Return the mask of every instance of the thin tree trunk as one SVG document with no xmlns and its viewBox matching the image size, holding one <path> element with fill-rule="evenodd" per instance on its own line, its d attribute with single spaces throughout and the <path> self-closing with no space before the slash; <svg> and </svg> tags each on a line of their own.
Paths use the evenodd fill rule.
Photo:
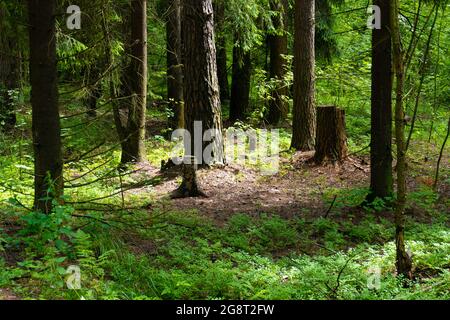
<svg viewBox="0 0 450 320">
<path fill-rule="evenodd" d="M 33 142 L 35 159 L 35 198 L 34 205 L 35 209 L 48 213 L 52 210 L 52 199 L 60 200 L 63 190 L 63 165 L 61 145 L 61 136 L 58 100 L 57 77 L 56 46 L 55 13 L 55 2 L 44 0 L 28 0 L 29 24 L 30 62 L 32 121 Z"/>
<path fill-rule="evenodd" d="M 426 69 L 431 43 L 432 38 L 439 11 L 439 7 L 435 5 L 435 15 L 428 38 L 425 49 L 424 55 L 421 64 L 419 74 L 420 72 L 420 78 L 419 85 L 416 96 L 414 109 L 412 118 L 411 125 L 407 139 L 406 146 L 406 152 L 408 151 L 410 144 L 413 132 L 414 132 L 420 100 L 421 95 L 424 82 L 426 74 Z"/>
<path fill-rule="evenodd" d="M 17 46 L 17 41 L 9 30 L 4 30 L 7 28 L 1 25 L 6 18 L 6 12 L 4 12 L 2 6 L 0 6 L 0 32 L 0 111 L 0 129 L 4 132 L 8 132 L 13 129 L 16 123 L 16 118 L 14 102 L 11 92 L 18 89 L 19 83 L 20 61 L 18 57 L 19 53 Z"/>
<path fill-rule="evenodd" d="M 450 135 L 450 118 L 449 118 L 447 130 L 447 133 L 442 146 L 441 149 L 438 160 L 436 168 L 434 184 L 433 186 L 434 190 L 437 190 L 438 183 L 439 177 L 440 166 L 445 148 Z"/>
<path fill-rule="evenodd" d="M 374 29 L 372 33 L 372 73 L 371 124 L 371 181 L 370 192 L 367 198 L 368 203 L 372 202 L 377 198 L 386 198 L 392 196 L 393 191 L 392 152 L 392 50 L 391 48 L 392 44 L 390 30 L 390 4 L 391 0 L 375 0 L 374 4 L 379 6 L 382 12 L 381 19 L 381 29 Z"/>
<path fill-rule="evenodd" d="M 126 105 L 116 112 L 115 117 L 120 119 L 120 125 L 118 126 L 119 136 L 122 141 L 122 153 L 121 164 L 123 165 L 132 162 L 140 162 L 145 161 L 146 157 L 145 152 L 146 112 L 147 96 L 147 5 L 147 0 L 132 0 L 131 5 L 130 25 L 131 33 L 128 44 L 130 55 L 129 65 L 124 70 L 122 94 Z"/>
<path fill-rule="evenodd" d="M 169 106 L 173 115 L 169 119 L 169 127 L 174 130 L 184 127 L 184 114 L 183 91 L 183 75 L 181 53 L 181 0 L 170 0 L 169 2 L 168 15 L 166 24 L 167 48 L 167 87 Z"/>
<path fill-rule="evenodd" d="M 91 70 L 88 71 L 88 85 L 90 86 L 90 90 L 89 95 L 87 99 L 87 116 L 94 118 L 97 116 L 97 107 L 98 101 L 101 97 L 102 93 L 101 84 L 101 79 L 100 79 L 102 72 L 98 66 L 93 66 Z"/>
<path fill-rule="evenodd" d="M 288 113 L 288 105 L 285 97 L 288 95 L 288 88 L 284 86 L 283 81 L 286 75 L 287 62 L 284 56 L 288 54 L 287 19 L 288 4 L 286 0 L 271 0 L 270 4 L 273 11 L 277 11 L 280 15 L 273 19 L 274 28 L 277 30 L 277 34 L 269 35 L 268 38 L 268 42 L 270 49 L 270 78 L 275 80 L 277 84 L 276 88 L 272 91 L 269 103 L 269 111 L 266 119 L 268 123 L 276 125 L 281 121 L 285 121 Z"/>
<path fill-rule="evenodd" d="M 392 0 L 391 23 L 391 33 L 393 41 L 393 53 L 394 67 L 396 78 L 396 95 L 395 118 L 395 126 L 397 150 L 397 203 L 395 212 L 396 234 L 396 261 L 397 273 L 408 279 L 412 279 L 412 260 L 405 247 L 404 233 L 405 225 L 405 216 L 404 212 L 406 203 L 406 197 L 407 191 L 406 178 L 407 174 L 406 163 L 405 137 L 404 106 L 403 107 L 405 70 L 404 61 L 404 53 L 401 46 L 401 38 L 399 24 L 399 0 Z"/>
<path fill-rule="evenodd" d="M 238 120 L 245 120 L 245 115 L 249 108 L 250 83 L 251 79 L 251 69 L 252 69 L 250 52 L 245 52 L 242 48 L 237 45 L 233 49 L 232 81 L 230 107 L 230 120 L 234 122 Z"/>
<path fill-rule="evenodd" d="M 225 11 L 224 3 L 215 1 L 214 6 L 216 41 L 216 48 L 217 54 L 216 54 L 218 77 L 219 85 L 220 89 L 220 93 L 221 101 L 228 100 L 230 99 L 230 94 L 228 78 L 227 55 L 227 48 L 226 37 L 224 33 Z"/>
<path fill-rule="evenodd" d="M 315 50 L 314 46 L 315 40 L 315 0 L 295 0 L 295 25 L 294 78 L 294 98 L 293 121 L 293 134 L 291 147 L 297 150 L 306 151 L 313 150 L 315 145 L 316 125 L 315 92 Z"/>
<path fill-rule="evenodd" d="M 191 161 L 185 164 L 183 172 L 183 180 L 181 186 L 174 192 L 173 197 L 187 197 L 204 195 L 197 184 L 196 171 L 197 164 L 202 164 L 204 160 L 203 156 L 208 147 L 211 151 L 212 159 L 205 164 L 223 163 L 224 161 L 220 96 L 217 73 L 216 52 L 214 37 L 214 22 L 212 0 L 184 0 L 182 19 L 183 59 L 185 64 L 184 93 L 186 110 L 185 115 L 185 129 L 191 134 L 191 141 L 185 141 L 185 158 Z M 214 135 L 209 141 L 202 141 L 206 130 L 211 130 Z M 195 130 L 195 122 L 201 122 L 202 131 Z"/>
</svg>

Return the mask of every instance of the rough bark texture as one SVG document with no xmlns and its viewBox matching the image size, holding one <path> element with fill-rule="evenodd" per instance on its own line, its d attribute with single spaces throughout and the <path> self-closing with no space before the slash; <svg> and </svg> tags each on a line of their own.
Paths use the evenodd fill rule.
<svg viewBox="0 0 450 320">
<path fill-rule="evenodd" d="M 390 27 L 390 0 L 375 0 L 374 4 L 379 6 L 382 12 L 381 19 L 381 29 L 374 29 L 372 33 L 372 71 L 371 126 L 371 180 L 370 193 L 367 199 L 369 203 L 378 198 L 384 198 L 392 196 L 393 188 L 392 157 L 392 57 Z"/>
<path fill-rule="evenodd" d="M 235 46 L 233 49 L 232 81 L 230 108 L 230 121 L 245 120 L 245 115 L 249 105 L 250 84 L 251 76 L 251 56 L 249 52 L 245 52 L 241 47 Z"/>
<path fill-rule="evenodd" d="M 0 8 L 0 84 L 0 130 L 7 132 L 14 128 L 16 121 L 16 116 L 14 108 L 14 102 L 11 95 L 11 90 L 16 90 L 19 86 L 19 81 L 20 61 L 18 58 L 18 51 L 15 37 L 6 30 L 5 26 L 2 24 L 4 19 L 6 19 L 6 13 L 1 5 Z"/>
<path fill-rule="evenodd" d="M 169 119 L 169 127 L 175 130 L 184 127 L 184 113 L 183 90 L 183 75 L 181 53 L 181 0 L 170 0 L 169 3 L 167 20 L 166 25 L 167 47 L 167 87 L 169 106 L 173 114 Z"/>
<path fill-rule="evenodd" d="M 271 99 L 269 102 L 269 110 L 266 119 L 269 124 L 277 125 L 280 121 L 284 121 L 286 119 L 288 112 L 288 105 L 286 100 L 284 97 L 288 95 L 288 87 L 285 87 L 283 81 L 286 75 L 286 64 L 287 62 L 284 56 L 288 54 L 288 47 L 287 24 L 288 18 L 287 14 L 288 8 L 288 4 L 287 0 L 271 0 L 271 10 L 276 11 L 280 14 L 273 18 L 273 24 L 278 33 L 274 34 L 268 36 L 268 43 L 270 51 L 270 78 L 276 80 L 277 85 L 271 94 Z"/>
<path fill-rule="evenodd" d="M 214 37 L 214 22 L 212 0 L 185 0 L 182 10 L 182 26 L 183 60 L 185 64 L 184 91 L 185 103 L 185 127 L 191 135 L 190 145 L 186 146 L 185 156 L 191 158 L 191 163 L 184 166 L 182 184 L 174 194 L 184 196 L 198 196 L 203 195 L 196 184 L 196 164 L 203 162 L 202 154 L 206 147 L 211 144 L 215 162 L 224 163 L 221 109 L 219 88 L 217 75 L 216 52 Z M 203 142 L 203 133 L 207 130 L 214 130 L 216 134 L 210 141 Z M 194 127 L 194 121 L 202 121 L 202 132 L 195 132 Z M 196 148 L 195 140 L 201 146 Z"/>
<path fill-rule="evenodd" d="M 115 109 L 115 114 L 116 124 L 122 144 L 122 153 L 121 164 L 133 162 L 141 162 L 145 160 L 145 121 L 147 98 L 147 16 L 146 12 L 147 4 L 147 0 L 132 0 L 131 5 L 130 24 L 131 34 L 128 40 L 128 49 L 130 60 L 128 65 L 124 71 L 121 94 L 124 101 L 120 109 Z"/>
<path fill-rule="evenodd" d="M 321 164 L 325 161 L 331 161 L 332 163 L 341 162 L 347 157 L 347 141 L 345 119 L 345 111 L 334 106 L 322 106 L 317 109 L 317 126 L 316 151 L 314 160 L 316 164 Z"/>
<path fill-rule="evenodd" d="M 52 210 L 52 199 L 59 199 L 63 190 L 63 162 L 62 157 L 57 82 L 56 44 L 55 23 L 55 2 L 44 0 L 28 0 L 29 24 L 30 56 L 31 101 L 32 109 L 32 127 L 35 162 L 35 198 L 34 205 L 35 209 L 48 213 Z"/>
<path fill-rule="evenodd" d="M 295 0 L 295 19 L 294 82 L 294 98 L 293 121 L 293 127 L 292 148 L 303 151 L 313 150 L 315 145 L 316 125 L 315 94 L 315 51 L 314 47 L 315 27 L 315 0 Z"/>
<path fill-rule="evenodd" d="M 406 160 L 405 137 L 405 124 L 404 120 L 405 116 L 403 103 L 404 95 L 405 70 L 404 63 L 404 53 L 401 46 L 401 38 L 399 24 L 399 0 L 393 0 L 390 18 L 393 47 L 393 55 L 394 67 L 396 78 L 396 94 L 395 117 L 395 124 L 397 151 L 397 201 L 395 213 L 396 233 L 396 260 L 397 274 L 412 280 L 412 261 L 411 257 L 407 252 L 405 246 L 404 234 L 405 224 L 405 216 L 404 212 L 406 203 L 407 184 L 406 186 Z"/>
<path fill-rule="evenodd" d="M 222 101 L 230 99 L 230 94 L 228 78 L 227 55 L 227 48 L 226 39 L 223 28 L 225 16 L 225 8 L 223 2 L 216 2 L 214 5 L 215 26 L 216 38 L 216 55 L 217 65 L 218 77 L 220 92 L 220 96 Z"/>
</svg>

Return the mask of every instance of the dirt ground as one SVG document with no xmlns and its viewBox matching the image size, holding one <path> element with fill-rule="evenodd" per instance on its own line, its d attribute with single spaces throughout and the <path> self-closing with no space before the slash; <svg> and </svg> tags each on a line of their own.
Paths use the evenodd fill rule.
<svg viewBox="0 0 450 320">
<path fill-rule="evenodd" d="M 227 221 L 229 217 L 237 213 L 245 213 L 251 215 L 257 215 L 262 213 L 279 215 L 286 218 L 291 218 L 303 214 L 316 216 L 325 215 L 330 206 L 323 202 L 323 193 L 328 187 L 343 188 L 368 186 L 369 165 L 366 158 L 351 157 L 340 165 L 315 166 L 308 161 L 314 154 L 310 153 L 297 153 L 291 160 L 283 159 L 278 174 L 271 176 L 262 176 L 258 170 L 233 164 L 227 165 L 226 167 L 199 171 L 198 176 L 200 186 L 208 197 L 179 199 L 174 199 L 169 202 L 174 210 L 188 210 L 195 209 L 219 223 Z M 154 193 L 158 199 L 166 198 L 169 193 L 176 189 L 179 183 L 179 179 L 169 179 L 154 188 Z"/>
<path fill-rule="evenodd" d="M 368 187 L 370 183 L 370 170 L 369 157 L 352 155 L 344 163 L 337 165 L 330 164 L 318 166 L 309 161 L 313 156 L 314 152 L 298 152 L 294 156 L 281 159 L 280 170 L 277 174 L 270 176 L 263 176 L 257 169 L 235 164 L 230 164 L 222 168 L 208 169 L 199 170 L 198 175 L 199 184 L 208 197 L 176 199 L 170 199 L 169 195 L 178 187 L 181 180 L 179 172 L 161 173 L 159 169 L 149 166 L 144 166 L 142 176 L 164 176 L 162 182 L 154 187 L 152 192 L 157 204 L 160 199 L 173 210 L 184 211 L 195 209 L 201 214 L 210 218 L 220 226 L 236 213 L 244 213 L 253 216 L 264 214 L 276 214 L 288 219 L 296 217 L 313 218 L 327 215 L 330 210 L 330 203 L 324 202 L 324 193 L 328 188 L 344 189 Z M 415 190 L 421 185 L 429 185 L 433 182 L 432 174 L 435 162 L 426 159 L 410 163 L 411 174 L 408 179 L 409 190 Z M 345 218 L 347 213 L 358 216 L 366 214 L 361 208 L 346 208 L 341 214 L 341 218 Z M 439 190 L 442 199 L 448 198 L 450 189 L 447 184 L 441 183 Z M 380 217 L 391 219 L 391 213 L 380 213 Z M 421 212 L 414 212 L 420 221 Z M 448 159 L 444 159 L 444 166 L 448 165 Z M 335 204 L 343 200 L 337 197 Z M 142 191 L 133 190 L 134 194 Z M 429 217 L 423 217 L 425 221 Z M 446 179 L 442 176 L 441 181 Z"/>
</svg>

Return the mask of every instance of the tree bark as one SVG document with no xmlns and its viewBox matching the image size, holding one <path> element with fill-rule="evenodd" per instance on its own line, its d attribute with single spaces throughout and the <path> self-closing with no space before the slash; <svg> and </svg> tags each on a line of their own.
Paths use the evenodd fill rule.
<svg viewBox="0 0 450 320">
<path fill-rule="evenodd" d="M 315 145 L 316 125 L 315 92 L 315 51 L 314 47 L 315 27 L 315 0 L 295 0 L 295 22 L 294 81 L 294 98 L 293 121 L 293 134 L 291 147 L 297 150 L 304 151 L 308 151 L 313 150 Z"/>
<path fill-rule="evenodd" d="M 35 209 L 47 213 L 51 212 L 53 199 L 59 201 L 63 191 L 63 165 L 61 145 L 61 134 L 58 100 L 56 47 L 55 12 L 55 2 L 44 0 L 28 0 L 29 24 L 30 60 L 31 95 L 32 115 L 32 127 L 35 162 L 35 198 L 34 205 Z"/>
<path fill-rule="evenodd" d="M 396 260 L 397 274 L 403 276 L 408 279 L 412 279 L 412 258 L 407 252 L 405 246 L 404 234 L 405 224 L 405 216 L 404 212 L 406 203 L 406 195 L 407 191 L 406 178 L 407 174 L 406 169 L 405 129 L 405 124 L 404 120 L 405 116 L 403 103 L 404 95 L 404 81 L 405 77 L 404 54 L 401 45 L 401 38 L 399 24 L 399 0 L 393 0 L 390 18 L 391 26 L 391 32 L 393 44 L 393 55 L 394 67 L 396 78 L 396 94 L 395 117 L 395 126 L 397 150 L 397 201 L 395 213 L 396 235 Z"/>
<path fill-rule="evenodd" d="M 217 65 L 218 77 L 220 92 L 221 101 L 230 100 L 230 94 L 228 77 L 227 56 L 227 48 L 226 37 L 224 33 L 225 8 L 223 2 L 216 2 L 214 5 L 215 22 L 216 42 L 216 55 Z"/>
<path fill-rule="evenodd" d="M 167 91 L 169 106 L 173 116 L 169 117 L 169 127 L 174 130 L 184 127 L 184 114 L 183 91 L 183 75 L 181 53 L 181 0 L 169 0 L 168 15 L 166 25 L 167 47 Z"/>
<path fill-rule="evenodd" d="M 102 93 L 101 82 L 102 71 L 99 66 L 93 66 L 88 72 L 88 84 L 90 88 L 89 93 L 87 100 L 87 114 L 89 117 L 94 118 L 97 116 L 97 105 L 98 101 L 101 97 Z"/>
<path fill-rule="evenodd" d="M 248 110 L 249 106 L 250 85 L 251 77 L 251 57 L 250 52 L 245 52 L 242 48 L 237 45 L 235 45 L 233 49 L 232 81 L 230 108 L 230 120 L 233 122 L 240 120 L 245 120 L 245 115 Z"/>
<path fill-rule="evenodd" d="M 288 4 L 286 0 L 271 0 L 270 5 L 272 11 L 276 11 L 280 14 L 273 19 L 273 25 L 276 30 L 277 34 L 272 34 L 268 36 L 268 43 L 270 50 L 270 78 L 275 80 L 277 84 L 273 91 L 271 93 L 271 98 L 269 102 L 269 110 L 266 119 L 269 124 L 276 125 L 281 121 L 286 120 L 288 112 L 288 105 L 285 98 L 288 94 L 288 87 L 285 87 L 283 81 L 285 79 L 286 73 L 287 62 L 284 56 L 288 54 L 288 48 L 287 25 L 288 17 L 287 13 L 288 9 Z"/>
<path fill-rule="evenodd" d="M 331 161 L 332 163 L 341 162 L 347 157 L 347 141 L 345 119 L 345 111 L 334 106 L 322 106 L 317 109 L 317 126 L 316 151 L 314 159 L 315 163 L 320 165 L 325 161 Z"/>
<path fill-rule="evenodd" d="M 16 123 L 16 118 L 14 102 L 11 92 L 18 89 L 19 85 L 20 60 L 18 59 L 19 54 L 16 42 L 17 41 L 7 29 L 6 31 L 6 26 L 2 25 L 3 21 L 6 21 L 7 17 L 2 6 L 0 6 L 0 56 L 0 129 L 4 132 L 8 132 L 13 129 Z"/>
<path fill-rule="evenodd" d="M 390 10 L 391 12 L 390 0 L 375 0 L 374 4 L 379 6 L 381 10 L 381 29 L 374 29 L 372 33 L 372 90 L 371 107 L 371 181 L 370 192 L 367 198 L 368 203 L 373 201 L 377 198 L 384 198 L 392 196 L 393 190 L 392 155 L 392 60 L 390 25 Z"/>
<path fill-rule="evenodd" d="M 440 166 L 443 156 L 446 145 L 450 135 L 450 117 L 448 122 L 447 129 L 447 133 L 441 148 L 437 163 L 436 167 L 434 183 L 433 184 L 433 188 L 436 192 L 438 188 L 439 176 Z"/>
<path fill-rule="evenodd" d="M 203 195 L 197 184 L 196 175 L 196 166 L 203 163 L 203 154 L 210 143 L 213 161 L 205 164 L 224 163 L 224 151 L 219 87 L 218 83 L 216 57 L 216 50 L 214 38 L 214 22 L 212 0 L 185 0 L 182 9 L 182 19 L 183 59 L 185 64 L 184 93 L 186 110 L 185 115 L 185 128 L 191 135 L 191 141 L 185 141 L 185 158 L 189 158 L 190 162 L 184 165 L 182 184 L 172 196 L 198 196 Z M 206 130 L 212 130 L 215 134 L 210 141 L 203 141 L 203 137 Z M 194 130 L 194 124 L 197 121 L 202 123 L 202 131 Z"/>
<path fill-rule="evenodd" d="M 147 87 L 147 0 L 132 0 L 129 22 L 130 34 L 127 51 L 130 57 L 129 63 L 124 70 L 124 74 L 122 77 L 122 85 L 121 94 L 125 104 L 119 108 L 115 108 L 115 113 L 116 125 L 122 144 L 122 151 L 121 164 L 133 163 L 145 161 L 145 147 Z"/>
</svg>

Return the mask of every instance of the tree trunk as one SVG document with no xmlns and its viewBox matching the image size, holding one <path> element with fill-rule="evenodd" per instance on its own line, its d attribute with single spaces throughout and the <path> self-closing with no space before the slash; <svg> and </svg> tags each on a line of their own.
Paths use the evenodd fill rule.
<svg viewBox="0 0 450 320">
<path fill-rule="evenodd" d="M 347 157 L 347 140 L 345 120 L 345 111 L 334 106 L 322 106 L 317 109 L 317 124 L 316 151 L 314 159 L 316 164 L 321 164 L 325 161 L 331 161 L 332 163 L 341 162 Z"/>
<path fill-rule="evenodd" d="M 288 95 L 288 87 L 285 87 L 283 81 L 285 79 L 286 73 L 287 62 L 284 56 L 288 54 L 287 22 L 288 18 L 287 12 L 288 10 L 288 4 L 286 0 L 271 0 L 270 4 L 273 11 L 276 11 L 280 14 L 273 19 L 273 24 L 278 34 L 273 34 L 268 36 L 268 43 L 270 50 L 270 78 L 276 81 L 277 85 L 271 93 L 271 98 L 269 102 L 269 111 L 266 119 L 269 124 L 276 125 L 281 121 L 286 120 L 288 112 L 288 105 L 285 97 Z"/>
<path fill-rule="evenodd" d="M 303 151 L 308 151 L 313 150 L 315 145 L 316 125 L 315 94 L 315 51 L 314 47 L 315 25 L 315 0 L 295 0 L 295 25 L 294 78 L 294 99 L 292 148 Z"/>
<path fill-rule="evenodd" d="M 233 49 L 232 81 L 230 108 L 230 120 L 234 122 L 238 120 L 245 120 L 245 115 L 248 110 L 249 106 L 250 85 L 251 75 L 251 57 L 250 52 L 245 52 L 242 48 L 237 45 Z"/>
<path fill-rule="evenodd" d="M 216 55 L 217 65 L 218 77 L 220 92 L 221 101 L 228 100 L 230 99 L 230 94 L 228 78 L 227 56 L 227 52 L 226 39 L 223 28 L 225 16 L 225 8 L 223 3 L 215 1 L 217 2 L 214 5 L 215 24 L 216 40 L 216 48 L 217 52 Z"/>
<path fill-rule="evenodd" d="M 97 115 L 97 108 L 98 100 L 100 99 L 102 91 L 101 90 L 100 84 L 96 84 L 91 90 L 88 100 L 88 110 L 87 115 L 92 118 L 95 118 Z"/>
<path fill-rule="evenodd" d="M 181 53 L 181 0 L 169 0 L 168 15 L 166 24 L 167 48 L 167 87 L 169 107 L 173 115 L 169 119 L 169 127 L 174 130 L 184 127 L 184 114 L 183 91 L 183 75 Z"/>
<path fill-rule="evenodd" d="M 132 162 L 140 162 L 145 161 L 145 145 L 147 90 L 147 10 L 147 0 L 132 0 L 131 5 L 130 25 L 131 33 L 128 45 L 127 52 L 129 52 L 130 60 L 128 65 L 124 70 L 124 74 L 122 78 L 122 87 L 121 94 L 125 104 L 120 108 L 115 108 L 115 114 L 116 124 L 122 144 L 122 151 L 121 164 L 123 165 Z"/>
<path fill-rule="evenodd" d="M 214 37 L 214 24 L 212 0 L 185 0 L 183 7 L 182 27 L 183 59 L 185 63 L 184 92 L 186 110 L 185 115 L 185 127 L 191 136 L 191 141 L 185 141 L 185 158 L 190 159 L 189 163 L 185 164 L 183 172 L 183 182 L 173 196 L 198 196 L 203 195 L 197 184 L 196 177 L 196 166 L 203 163 L 203 154 L 206 148 L 211 148 L 213 158 L 205 164 L 224 163 L 224 150 L 222 132 L 222 124 L 219 87 L 217 75 L 216 52 Z M 215 136 L 209 141 L 203 142 L 204 130 L 212 130 Z M 197 120 L 202 123 L 202 131 L 194 130 L 194 124 Z"/>
<path fill-rule="evenodd" d="M 396 260 L 397 274 L 412 280 L 412 261 L 411 257 L 407 252 L 405 246 L 404 234 L 405 224 L 405 216 L 404 212 L 406 203 L 407 184 L 406 186 L 406 162 L 404 109 L 403 105 L 404 93 L 404 81 L 405 77 L 404 56 L 401 45 L 401 38 L 399 24 L 399 0 L 392 0 L 392 9 L 390 17 L 391 27 L 391 32 L 393 43 L 393 53 L 394 67 L 396 78 L 396 94 L 395 117 L 395 126 L 397 150 L 397 203 L 395 212 L 396 234 Z"/>
<path fill-rule="evenodd" d="M 2 11 L 4 7 L 0 6 L 0 27 L 2 30 L 0 33 L 0 110 L 0 130 L 6 132 L 7 132 L 14 128 L 16 122 L 16 118 L 14 100 L 10 92 L 18 89 L 19 83 L 20 61 L 18 57 L 19 53 L 17 49 L 17 41 L 8 30 L 5 30 L 6 26 L 1 25 L 6 18 L 6 12 Z"/>
<path fill-rule="evenodd" d="M 371 183 L 370 192 L 367 198 L 369 203 L 378 198 L 384 198 L 392 196 L 393 188 L 392 157 L 392 58 L 390 24 L 390 0 L 377 0 L 373 3 L 379 6 L 382 12 L 381 19 L 381 29 L 374 29 L 372 33 L 372 78 L 371 119 Z"/>
<path fill-rule="evenodd" d="M 93 66 L 91 70 L 88 70 L 88 84 L 90 88 L 89 95 L 87 99 L 87 115 L 92 118 L 95 118 L 97 115 L 97 104 L 102 94 L 101 84 L 101 80 L 102 72 L 98 66 Z"/>
<path fill-rule="evenodd" d="M 441 148 L 437 163 L 436 167 L 435 176 L 433 187 L 434 190 L 437 191 L 438 187 L 439 176 L 440 166 L 444 153 L 446 145 L 450 135 L 450 117 L 448 122 L 447 129 L 447 133 Z"/>
<path fill-rule="evenodd" d="M 32 121 L 33 142 L 35 159 L 35 198 L 34 205 L 35 209 L 48 213 L 52 211 L 52 199 L 60 200 L 63 190 L 63 165 L 61 145 L 60 123 L 58 102 L 55 16 L 55 2 L 44 0 L 28 0 L 29 24 L 30 62 Z"/>
</svg>

